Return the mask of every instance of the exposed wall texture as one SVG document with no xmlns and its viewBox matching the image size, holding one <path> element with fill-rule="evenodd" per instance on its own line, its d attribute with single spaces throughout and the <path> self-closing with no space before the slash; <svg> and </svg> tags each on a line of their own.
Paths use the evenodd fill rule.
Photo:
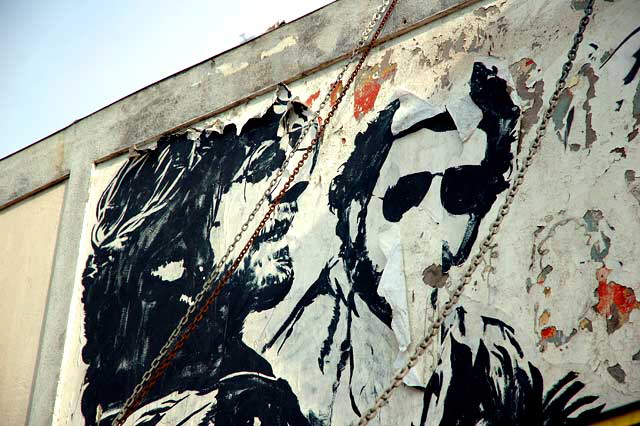
<svg viewBox="0 0 640 426">
<path fill-rule="evenodd" d="M 49 286 L 60 215 L 65 189 L 65 184 L 60 184 L 0 212 L 0 310 L 0 322 L 3 326 L 0 330 L 0 409 L 5 425 L 20 425 L 25 423 L 38 351 L 44 312 Z"/>
<path fill-rule="evenodd" d="M 584 1 L 442 1 L 428 8 L 419 2 L 402 2 L 389 27 L 396 34 L 374 49 L 324 136 L 234 276 L 165 375 L 126 424 L 208 424 L 347 425 L 364 413 L 429 329 L 487 232 L 530 146 L 583 12 Z M 342 63 L 330 64 L 344 52 L 322 56 L 359 36 L 337 31 L 363 4 L 346 0 L 124 100 L 103 111 L 97 130 L 103 139 L 69 152 L 71 182 L 79 182 L 64 207 L 73 215 L 61 244 L 74 254 L 54 267 L 56 294 L 43 339 L 64 350 L 40 364 L 37 380 L 55 382 L 38 390 L 44 403 L 32 403 L 32 424 L 78 425 L 109 424 L 210 273 L 317 107 Z M 563 423 L 569 418 L 579 421 L 640 399 L 640 154 L 640 8 L 635 0 L 597 1 L 593 19 L 536 158 L 497 237 L 458 304 L 429 349 L 373 423 L 387 425 Z M 225 102 L 214 115 L 205 113 L 194 87 L 206 98 L 219 91 Z M 76 132 L 85 132 L 98 117 L 79 122 Z M 246 80 L 255 72 L 260 83 L 248 90 Z M 189 98 L 171 111 L 165 103 Z M 268 86 L 282 75 L 287 85 Z M 145 144 L 122 155 L 122 148 Z M 72 126 L 58 138 L 71 138 Z M 110 157 L 94 166 L 87 161 Z M 53 420 L 44 413 L 54 405 Z M 165 116 L 150 113 L 157 106 Z"/>
</svg>

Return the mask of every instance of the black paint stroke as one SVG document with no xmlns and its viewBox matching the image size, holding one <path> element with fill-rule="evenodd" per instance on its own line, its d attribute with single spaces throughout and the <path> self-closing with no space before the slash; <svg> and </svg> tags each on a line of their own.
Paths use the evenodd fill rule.
<svg viewBox="0 0 640 426">
<path fill-rule="evenodd" d="M 399 139 L 423 129 L 430 130 L 434 132 L 444 132 L 457 130 L 454 120 L 447 110 L 432 117 L 429 117 L 414 124 L 408 128 L 396 134 L 395 138 Z"/>
<path fill-rule="evenodd" d="M 505 339 L 506 334 L 513 335 L 513 328 L 496 318 L 482 317 L 483 329 L 474 354 L 471 346 L 455 338 L 453 333 L 447 333 L 441 351 L 450 350 L 449 358 L 435 370 L 425 390 L 420 425 L 436 424 L 436 419 L 430 416 L 432 406 L 442 406 L 442 415 L 438 425 L 470 426 L 479 424 L 492 425 L 529 424 L 534 425 L 579 425 L 586 418 L 601 411 L 604 405 L 591 406 L 599 397 L 591 396 L 576 397 L 585 385 L 577 379 L 578 375 L 572 371 L 555 384 L 543 395 L 544 386 L 541 372 L 524 358 L 515 339 Z M 496 341 L 489 332 L 496 327 L 504 339 Z M 440 385 L 448 375 L 450 384 L 443 390 Z M 450 327 L 456 322 L 465 322 L 464 317 L 452 321 Z"/>
<path fill-rule="evenodd" d="M 83 361 L 88 364 L 81 404 L 86 424 L 94 425 L 98 405 L 107 413 L 120 407 L 187 309 L 186 301 L 195 297 L 216 261 L 209 239 L 212 228 L 220 226 L 218 218 L 220 203 L 231 187 L 265 180 L 284 161 L 286 144 L 280 142 L 289 131 L 289 143 L 294 143 L 308 114 L 305 105 L 289 101 L 291 93 L 285 92 L 262 116 L 249 119 L 239 132 L 234 124 L 225 125 L 222 133 L 203 131 L 194 138 L 184 134 L 171 135 L 160 140 L 156 149 L 144 151 L 132 158 L 120 169 L 99 200 L 92 236 L 92 252 L 87 261 L 82 280 L 86 343 L 82 351 Z M 249 266 L 250 259 L 262 243 L 283 239 L 297 211 L 297 199 L 306 188 L 307 182 L 299 182 L 289 190 L 276 211 L 273 219 L 257 238 L 252 250 L 158 384 L 146 397 L 144 405 L 176 391 L 197 390 L 201 395 L 217 389 L 220 406 L 216 410 L 216 424 L 238 424 L 245 414 L 234 411 L 246 405 L 243 397 L 257 398 L 251 412 L 265 424 L 274 419 L 284 424 L 309 424 L 302 415 L 295 396 L 284 380 L 264 379 L 274 376 L 270 364 L 242 341 L 242 326 L 249 313 L 273 308 L 287 296 L 294 277 L 288 246 L 271 255 L 275 264 L 273 273 L 258 276 Z M 168 283 L 152 273 L 159 267 L 173 261 L 184 261 L 183 276 Z M 144 415 L 145 424 L 156 424 L 162 417 L 162 413 L 151 410 Z M 251 373 L 259 377 L 243 376 L 220 385 L 220 378 L 242 371 Z M 110 423 L 111 418 L 103 418 L 100 424 Z"/>
<path fill-rule="evenodd" d="M 635 29 L 627 36 L 620 43 L 607 58 L 600 66 L 601 70 L 611 59 L 626 42 L 627 42 L 634 36 L 640 32 L 640 26 Z"/>
<path fill-rule="evenodd" d="M 574 118 L 575 111 L 575 107 L 572 106 L 568 113 L 567 118 L 564 135 L 563 140 L 564 138 L 564 149 L 566 150 L 570 133 L 572 126 Z"/>
<path fill-rule="evenodd" d="M 632 67 L 628 73 L 623 79 L 624 86 L 625 85 L 627 85 L 631 83 L 635 78 L 635 77 L 640 69 L 640 47 L 632 56 L 635 60 L 633 65 L 632 66 Z"/>
<path fill-rule="evenodd" d="M 422 172 L 403 176 L 398 180 L 396 184 L 388 188 L 383 199 L 383 214 L 386 220 L 390 222 L 399 222 L 407 211 L 414 207 L 418 207 L 426 195 L 432 182 L 433 176 L 430 172 Z"/>
<path fill-rule="evenodd" d="M 481 220 L 489 211 L 500 193 L 509 187 L 504 174 L 511 170 L 513 157 L 511 150 L 512 145 L 515 140 L 515 128 L 521 111 L 513 102 L 510 96 L 506 81 L 499 77 L 496 67 L 488 68 L 481 63 L 475 62 L 470 83 L 470 98 L 481 109 L 483 117 L 477 127 L 486 133 L 487 145 L 484 158 L 479 165 L 464 165 L 450 168 L 445 171 L 441 187 L 441 196 L 442 204 L 449 213 L 455 215 L 467 214 L 470 218 L 462 241 L 456 253 L 452 255 L 447 242 L 443 243 L 442 269 L 444 274 L 453 266 L 459 266 L 466 260 L 477 237 L 478 228 Z"/>
</svg>

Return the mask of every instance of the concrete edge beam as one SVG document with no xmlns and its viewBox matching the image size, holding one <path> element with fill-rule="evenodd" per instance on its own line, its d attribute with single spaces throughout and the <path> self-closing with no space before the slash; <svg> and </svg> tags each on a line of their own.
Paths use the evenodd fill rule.
<svg viewBox="0 0 640 426">
<path fill-rule="evenodd" d="M 160 136 L 221 112 L 271 90 L 276 83 L 293 81 L 347 57 L 355 47 L 363 31 L 381 0 L 340 0 L 299 19 L 235 48 L 211 58 L 138 91 L 82 119 L 44 139 L 0 161 L 0 210 L 37 188 L 43 188 L 71 172 L 69 158 L 80 155 L 84 161 L 93 162 L 125 151 L 132 146 L 154 140 Z M 398 4 L 381 36 L 381 42 L 393 38 L 480 0 L 440 0 L 429 2 L 422 0 L 402 0 Z"/>
</svg>

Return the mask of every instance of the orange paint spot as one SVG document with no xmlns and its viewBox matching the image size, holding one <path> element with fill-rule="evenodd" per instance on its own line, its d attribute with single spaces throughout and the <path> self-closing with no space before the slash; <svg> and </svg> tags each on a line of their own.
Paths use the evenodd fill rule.
<svg viewBox="0 0 640 426">
<path fill-rule="evenodd" d="M 356 88 L 355 93 L 354 115 L 356 119 L 358 119 L 373 109 L 381 86 L 377 81 L 370 81 Z"/>
<path fill-rule="evenodd" d="M 556 334 L 557 330 L 555 326 L 549 326 L 551 327 L 546 327 L 541 330 L 541 335 L 542 339 L 546 339 L 553 338 Z"/>
<path fill-rule="evenodd" d="M 342 90 L 343 86 L 342 81 L 339 81 L 337 85 L 332 90 L 330 98 L 331 106 L 334 106 L 340 93 Z"/>
<path fill-rule="evenodd" d="M 394 77 L 397 70 L 397 64 L 390 62 L 392 50 L 387 50 L 380 63 L 362 70 L 360 76 L 356 81 L 354 93 L 354 118 L 359 119 L 374 108 L 377 97 L 381 88 L 382 83 Z"/>
<path fill-rule="evenodd" d="M 542 326 L 546 325 L 549 321 L 551 315 L 549 311 L 546 310 L 540 315 L 539 320 L 539 325 Z"/>
<path fill-rule="evenodd" d="M 310 95 L 305 102 L 306 105 L 310 107 L 311 107 L 314 101 L 319 97 L 320 91 L 319 89 L 318 91 Z"/>
<path fill-rule="evenodd" d="M 633 289 L 608 280 L 608 275 L 612 271 L 604 266 L 596 271 L 596 277 L 598 281 L 598 285 L 596 292 L 598 299 L 598 303 L 593 307 L 597 312 L 607 318 L 607 329 L 610 334 L 624 325 L 629 319 L 630 313 L 635 309 L 640 308 L 640 303 L 637 299 Z"/>
</svg>

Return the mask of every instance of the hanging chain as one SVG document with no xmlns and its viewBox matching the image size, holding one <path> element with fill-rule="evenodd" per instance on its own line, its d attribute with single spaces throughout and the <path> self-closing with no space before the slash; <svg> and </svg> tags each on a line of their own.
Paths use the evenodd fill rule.
<svg viewBox="0 0 640 426">
<path fill-rule="evenodd" d="M 139 405 L 151 389 L 155 385 L 194 331 L 231 277 L 284 196 L 302 167 L 322 138 L 324 132 L 349 88 L 355 79 L 372 48 L 382 31 L 398 0 L 385 0 L 376 11 L 370 23 L 362 34 L 362 38 L 352 52 L 348 61 L 343 67 L 318 108 L 306 125 L 281 166 L 270 181 L 268 187 L 223 255 L 204 284 L 202 289 L 196 296 L 193 303 L 182 318 L 156 357 L 151 363 L 149 369 L 145 372 L 113 422 L 114 426 L 121 426 L 126 419 Z M 311 126 L 315 124 L 320 112 L 328 103 L 335 88 L 341 83 L 346 70 L 361 51 L 361 57 L 336 99 L 309 145 L 304 150 L 302 156 L 274 200 L 270 202 L 269 208 L 240 252 L 227 271 L 218 282 L 214 290 L 205 300 L 206 294 L 210 292 L 212 286 L 229 257 L 261 207 L 269 198 Z M 368 45 L 367 41 L 378 20 L 377 28 Z M 197 307 L 204 299 L 205 301 L 195 316 L 191 319 Z"/>
<path fill-rule="evenodd" d="M 559 99 L 560 94 L 565 87 L 567 79 L 577 55 L 578 48 L 583 39 L 583 35 L 592 15 L 594 0 L 588 0 L 584 10 L 584 15 L 580 21 L 578 30 L 574 37 L 572 46 L 567 55 L 568 60 L 563 64 L 561 76 L 556 84 L 555 90 L 549 101 L 548 106 L 524 161 L 518 172 L 502 206 L 499 210 L 497 217 L 491 225 L 489 233 L 482 242 L 478 252 L 472 259 L 460 283 L 456 288 L 431 326 L 429 334 L 425 336 L 416 348 L 405 366 L 396 373 L 388 387 L 377 397 L 373 406 L 364 413 L 357 424 L 359 426 L 365 426 L 371 421 L 388 401 L 393 392 L 402 384 L 404 378 L 417 363 L 418 359 L 424 354 L 438 333 L 443 322 L 452 311 L 466 287 L 470 282 L 473 274 L 481 262 L 488 249 L 492 245 L 494 238 L 500 229 L 503 220 L 508 213 L 515 197 L 524 180 L 525 175 L 540 147 L 542 139 L 545 135 L 547 125 L 552 116 Z"/>
</svg>

